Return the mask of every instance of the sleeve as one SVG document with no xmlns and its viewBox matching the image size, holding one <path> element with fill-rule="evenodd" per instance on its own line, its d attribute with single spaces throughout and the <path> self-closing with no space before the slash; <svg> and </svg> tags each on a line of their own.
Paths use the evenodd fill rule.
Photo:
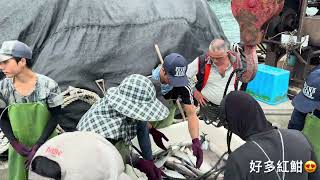
<svg viewBox="0 0 320 180">
<path fill-rule="evenodd" d="M 7 107 L 8 104 L 7 104 L 3 94 L 3 87 L 4 89 L 3 84 L 4 81 L 2 81 L 4 80 L 0 81 L 0 108 L 4 108 L 3 109 Z"/>
<path fill-rule="evenodd" d="M 147 122 L 139 121 L 137 123 L 137 137 L 138 141 L 142 154 L 143 158 L 147 160 L 151 160 L 153 159 L 152 152 L 151 143 L 149 134 L 149 130 L 147 126 Z"/>
<path fill-rule="evenodd" d="M 194 61 L 189 64 L 188 65 L 187 71 L 186 74 L 188 78 L 192 78 L 194 76 L 198 73 L 198 58 L 199 60 L 198 56 Z"/>
<path fill-rule="evenodd" d="M 296 109 L 294 109 L 290 120 L 288 125 L 288 129 L 295 129 L 301 131 L 303 130 L 306 116 L 308 114 L 300 112 Z"/>
<path fill-rule="evenodd" d="M 239 166 L 235 160 L 232 155 L 230 155 L 226 164 L 225 169 L 224 176 L 224 180 L 245 180 L 243 177 L 242 179 L 241 170 Z"/>
<path fill-rule="evenodd" d="M 192 91 L 190 87 L 188 86 L 184 86 L 186 87 L 182 87 L 179 92 L 180 92 L 179 95 L 180 93 L 179 97 L 181 98 L 183 104 L 189 105 L 193 105 L 194 103 L 193 97 L 192 95 Z"/>
<path fill-rule="evenodd" d="M 10 123 L 8 115 L 8 109 L 0 109 L 2 115 L 0 121 L 0 127 L 3 132 L 9 141 L 10 142 L 15 141 L 16 139 L 13 133 L 11 124 Z"/>
<path fill-rule="evenodd" d="M 40 138 L 38 139 L 37 144 L 44 144 L 45 142 L 53 132 L 55 129 L 58 123 L 58 120 L 61 113 L 61 106 L 57 106 L 55 107 L 49 108 L 50 114 L 51 112 L 51 117 L 48 121 L 46 126 Z"/>
<path fill-rule="evenodd" d="M 49 108 L 60 106 L 63 104 L 63 97 L 60 89 L 58 85 L 55 81 L 51 81 L 53 82 L 50 82 L 49 89 L 49 94 L 47 99 L 47 103 Z"/>
</svg>

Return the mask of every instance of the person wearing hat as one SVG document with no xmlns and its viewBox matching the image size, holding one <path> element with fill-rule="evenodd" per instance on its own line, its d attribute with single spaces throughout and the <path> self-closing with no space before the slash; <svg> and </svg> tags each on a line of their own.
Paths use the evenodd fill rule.
<svg viewBox="0 0 320 180">
<path fill-rule="evenodd" d="M 203 161 L 203 152 L 201 148 L 201 144 L 199 140 L 199 120 L 196 113 L 196 109 L 193 103 L 194 103 L 188 78 L 186 75 L 188 64 L 186 60 L 182 55 L 175 53 L 171 53 L 165 57 L 164 62 L 162 65 L 153 70 L 152 75 L 152 79 L 160 81 L 161 85 L 161 93 L 165 99 L 170 100 L 174 100 L 173 103 L 178 99 L 183 103 L 183 109 L 186 113 L 188 121 L 189 131 L 190 135 L 192 139 L 192 147 L 193 153 L 197 158 L 196 167 L 199 168 Z M 156 143 L 161 144 L 161 138 L 167 140 L 165 136 L 159 133 L 155 133 L 157 128 L 158 124 L 149 125 L 151 135 L 152 134 L 157 134 L 153 136 Z M 175 110 L 175 108 L 170 111 L 170 116 L 161 122 L 167 125 L 172 124 Z"/>
<path fill-rule="evenodd" d="M 304 135 L 300 131 L 289 129 L 279 129 L 275 127 L 267 120 L 261 107 L 257 101 L 250 95 L 242 91 L 232 91 L 222 100 L 219 118 L 222 125 L 233 133 L 239 136 L 245 143 L 229 154 L 227 162 L 224 171 L 224 180 L 316 180 L 320 179 L 320 171 L 317 167 L 314 173 L 309 173 L 304 170 L 304 164 L 311 160 L 318 164 L 317 158 L 312 146 Z"/>
<path fill-rule="evenodd" d="M 320 71 L 319 67 L 317 68 L 309 74 L 304 84 L 304 86 L 301 92 L 293 99 L 292 103 L 294 107 L 294 109 L 291 118 L 288 125 L 288 129 L 294 129 L 302 131 L 304 127 L 306 119 L 319 119 L 320 117 Z"/>
<path fill-rule="evenodd" d="M 309 74 L 304 84 L 302 91 L 294 98 L 292 102 L 294 109 L 290 120 L 288 125 L 288 129 L 295 129 L 303 132 L 308 139 L 312 144 L 318 158 L 320 158 L 320 144 L 319 139 L 320 132 L 319 134 L 320 126 L 320 70 L 318 66 Z"/>
<path fill-rule="evenodd" d="M 150 139 L 145 139 L 148 134 L 147 127 L 146 125 L 147 121 L 158 121 L 164 119 L 168 116 L 169 111 L 156 97 L 155 87 L 147 77 L 138 74 L 134 74 L 127 77 L 116 87 L 112 87 L 107 90 L 106 96 L 92 106 L 83 116 L 78 123 L 77 128 L 80 131 L 91 131 L 101 135 L 115 145 L 124 159 L 126 164 L 128 160 L 128 152 L 127 145 L 130 145 L 132 139 L 137 135 L 143 159 L 139 159 L 137 163 L 132 164 L 147 175 L 149 179 L 155 179 L 153 180 L 161 179 L 161 171 L 154 164 L 152 155 Z"/>
<path fill-rule="evenodd" d="M 70 132 L 64 133 L 49 140 L 39 148 L 32 161 L 29 171 L 29 180 L 45 180 L 49 179 L 70 180 L 102 180 L 106 179 L 115 180 L 130 180 L 131 178 L 124 172 L 125 168 L 122 158 L 118 151 L 111 143 L 101 136 L 92 132 L 83 132 L 78 131 L 74 132 Z M 77 146 L 77 150 L 73 149 Z"/>
<path fill-rule="evenodd" d="M 56 135 L 55 130 L 63 102 L 63 98 L 58 84 L 53 80 L 46 76 L 31 71 L 32 49 L 25 44 L 16 40 L 3 42 L 0 51 L 0 69 L 5 74 L 6 78 L 0 81 L 0 104 L 1 112 L 0 126 L 5 135 L 8 139 L 11 145 L 9 148 L 9 165 L 8 170 L 9 180 L 27 180 L 27 169 L 32 158 L 38 149 L 48 138 Z"/>
</svg>

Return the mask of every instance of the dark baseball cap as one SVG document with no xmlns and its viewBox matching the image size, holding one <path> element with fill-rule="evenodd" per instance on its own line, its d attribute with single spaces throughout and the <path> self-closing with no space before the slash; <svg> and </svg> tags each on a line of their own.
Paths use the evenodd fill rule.
<svg viewBox="0 0 320 180">
<path fill-rule="evenodd" d="M 168 74 L 170 81 L 170 85 L 174 87 L 178 87 L 187 86 L 188 84 L 188 79 L 186 75 L 188 64 L 186 60 L 182 55 L 176 53 L 172 53 L 165 57 L 163 65 L 164 71 Z"/>
<path fill-rule="evenodd" d="M 31 48 L 24 43 L 21 42 L 16 40 L 11 40 L 13 41 L 4 41 L 2 44 L 0 51 L 0 62 L 5 61 L 14 57 L 16 57 L 30 59 L 32 58 L 32 52 Z"/>
<path fill-rule="evenodd" d="M 319 69 L 310 73 L 305 82 L 302 91 L 293 99 L 292 103 L 295 108 L 299 111 L 305 113 L 313 112 L 316 109 L 320 109 L 320 69 Z"/>
</svg>

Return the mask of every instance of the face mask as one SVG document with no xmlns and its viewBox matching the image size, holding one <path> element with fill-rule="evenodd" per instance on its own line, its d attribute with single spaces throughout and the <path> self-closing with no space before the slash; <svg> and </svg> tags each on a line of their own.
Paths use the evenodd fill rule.
<svg viewBox="0 0 320 180">
<path fill-rule="evenodd" d="M 165 95 L 166 94 L 174 88 L 168 84 L 161 84 L 161 91 L 162 95 Z M 158 68 L 152 70 L 152 79 L 156 80 L 160 80 L 160 70 L 161 66 L 156 67 Z"/>
</svg>

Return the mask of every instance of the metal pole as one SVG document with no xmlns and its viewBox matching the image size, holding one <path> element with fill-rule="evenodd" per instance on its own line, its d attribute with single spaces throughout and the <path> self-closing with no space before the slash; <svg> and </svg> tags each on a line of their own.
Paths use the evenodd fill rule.
<svg viewBox="0 0 320 180">
<path fill-rule="evenodd" d="M 306 14 L 306 9 L 308 4 L 308 0 L 302 0 L 302 2 L 300 12 L 299 25 L 297 37 L 297 41 L 300 42 L 301 42 L 303 28 L 304 22 L 304 18 Z"/>
</svg>

